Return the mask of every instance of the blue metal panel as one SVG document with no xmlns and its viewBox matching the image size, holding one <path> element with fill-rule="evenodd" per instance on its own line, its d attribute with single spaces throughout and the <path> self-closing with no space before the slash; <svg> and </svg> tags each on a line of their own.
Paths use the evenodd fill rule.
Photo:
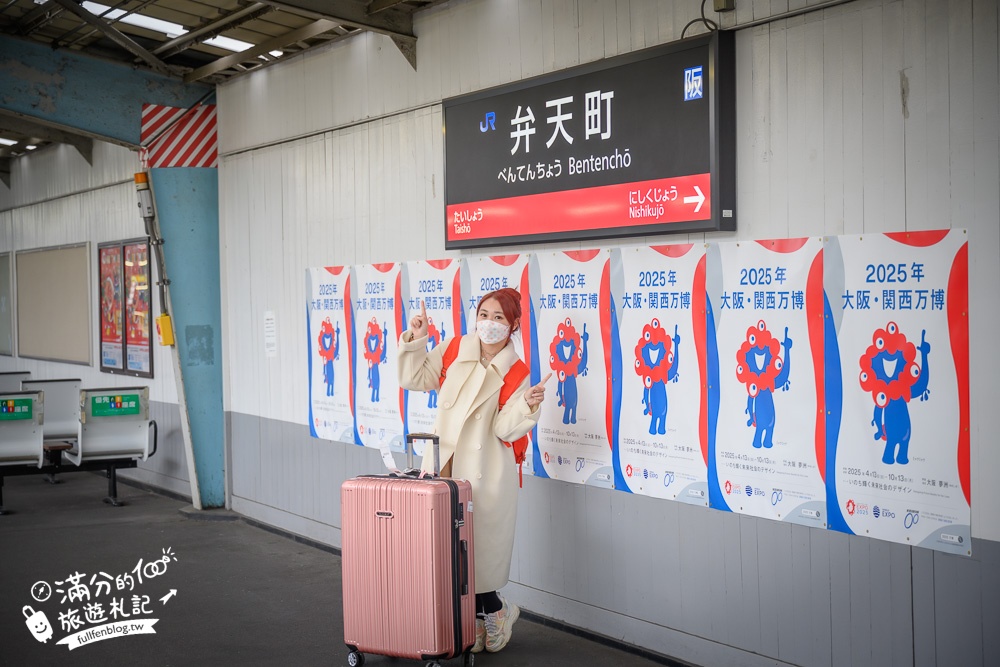
<svg viewBox="0 0 1000 667">
<path fill-rule="evenodd" d="M 171 168 L 150 171 L 165 255 L 166 275 L 171 281 L 170 287 L 173 323 L 182 372 L 201 499 L 204 507 L 222 507 L 225 503 L 223 405 L 218 180 L 217 169 Z"/>
<path fill-rule="evenodd" d="M 86 57 L 68 50 L 55 51 L 39 43 L 2 36 L 0 40 L 0 108 L 131 145 L 139 145 L 141 106 L 144 102 L 180 107 L 190 107 L 213 89 L 201 84 L 185 84 L 180 81 L 145 71 Z"/>
</svg>

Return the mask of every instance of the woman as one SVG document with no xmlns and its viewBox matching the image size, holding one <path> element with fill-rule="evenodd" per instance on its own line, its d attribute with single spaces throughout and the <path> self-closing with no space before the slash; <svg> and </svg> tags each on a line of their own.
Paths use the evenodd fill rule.
<svg viewBox="0 0 1000 667">
<path fill-rule="evenodd" d="M 498 397 L 506 374 L 518 358 L 510 336 L 519 329 L 521 313 L 519 292 L 508 287 L 484 295 L 477 307 L 476 333 L 461 337 L 458 354 L 447 370 L 445 381 L 441 384 L 442 358 L 447 344 L 438 345 L 427 353 L 428 320 L 423 302 L 420 314 L 413 317 L 399 344 L 399 385 L 412 391 L 439 391 L 439 410 L 434 430 L 439 436 L 441 475 L 471 481 L 475 509 L 474 536 L 476 575 L 477 637 L 472 652 L 497 652 L 506 646 L 520 611 L 517 606 L 501 598 L 496 591 L 508 582 L 514 534 L 518 485 L 512 450 L 503 444 L 524 436 L 537 424 L 549 374 L 540 384 L 531 387 L 526 377 L 501 410 Z M 431 456 L 425 456 L 424 469 L 432 467 Z"/>
</svg>

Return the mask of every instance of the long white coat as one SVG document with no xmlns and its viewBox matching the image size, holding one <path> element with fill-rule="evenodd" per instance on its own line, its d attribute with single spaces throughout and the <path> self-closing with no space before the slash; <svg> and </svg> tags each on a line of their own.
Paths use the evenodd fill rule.
<svg viewBox="0 0 1000 667">
<path fill-rule="evenodd" d="M 496 355 L 488 368 L 480 364 L 481 352 L 480 341 L 475 334 L 462 336 L 457 357 L 448 368 L 444 384 L 439 388 L 442 359 L 446 344 L 437 345 L 429 354 L 426 349 L 427 336 L 406 341 L 411 334 L 405 331 L 399 341 L 398 375 L 400 387 L 420 391 L 438 390 L 438 414 L 434 429 L 440 438 L 440 464 L 442 469 L 451 461 L 451 477 L 469 480 L 473 490 L 474 543 L 476 593 L 483 593 L 498 590 L 508 582 L 514 535 L 518 489 L 518 475 L 513 453 L 502 441 L 511 442 L 525 435 L 536 425 L 540 412 L 537 406 L 533 413 L 523 397 L 530 384 L 528 377 L 509 399 L 502 410 L 498 410 L 499 394 L 505 374 L 518 358 L 511 342 Z M 424 456 L 424 470 L 430 470 L 433 464 L 430 456 Z"/>
</svg>

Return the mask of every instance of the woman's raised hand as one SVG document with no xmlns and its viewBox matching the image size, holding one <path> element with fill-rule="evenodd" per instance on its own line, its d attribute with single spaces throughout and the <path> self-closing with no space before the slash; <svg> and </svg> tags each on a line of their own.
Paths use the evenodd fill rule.
<svg viewBox="0 0 1000 667">
<path fill-rule="evenodd" d="M 525 399 L 529 407 L 533 409 L 542 403 L 545 397 L 545 385 L 550 378 L 552 374 L 550 371 L 538 384 L 531 387 L 525 392 Z"/>
<path fill-rule="evenodd" d="M 413 317 L 410 322 L 410 331 L 412 335 L 411 340 L 427 336 L 428 334 L 428 319 L 426 313 L 425 302 L 421 299 L 421 312 Z"/>
</svg>

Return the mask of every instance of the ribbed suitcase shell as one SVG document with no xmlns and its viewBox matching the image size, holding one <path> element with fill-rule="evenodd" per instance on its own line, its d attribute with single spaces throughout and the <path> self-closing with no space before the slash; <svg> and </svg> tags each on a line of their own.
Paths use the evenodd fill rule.
<svg viewBox="0 0 1000 667">
<path fill-rule="evenodd" d="M 422 479 L 382 476 L 352 478 L 342 485 L 342 555 L 345 643 L 353 651 L 417 659 L 450 658 L 466 652 L 475 642 L 475 597 L 471 485 L 465 480 Z M 458 529 L 458 540 L 465 542 L 465 548 L 452 549 L 455 519 L 449 481 L 457 486 L 463 524 Z M 456 646 L 455 618 L 457 582 L 461 634 Z"/>
</svg>

